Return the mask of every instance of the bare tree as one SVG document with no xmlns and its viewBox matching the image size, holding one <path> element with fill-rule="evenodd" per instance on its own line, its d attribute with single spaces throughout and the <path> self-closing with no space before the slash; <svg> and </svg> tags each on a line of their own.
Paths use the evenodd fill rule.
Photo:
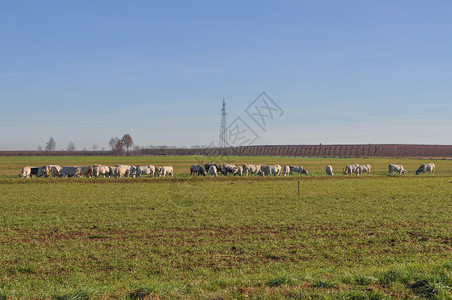
<svg viewBox="0 0 452 300">
<path fill-rule="evenodd" d="M 97 145 L 93 145 L 92 149 L 94 150 L 92 151 L 96 151 L 97 149 Z"/>
<path fill-rule="evenodd" d="M 54 151 L 56 148 L 56 143 L 53 137 L 51 137 L 49 141 L 50 142 L 47 142 L 45 150 L 48 151 Z"/>
<path fill-rule="evenodd" d="M 38 151 L 42 151 L 42 147 L 40 146 L 38 146 Z"/>
<path fill-rule="evenodd" d="M 115 144 L 115 149 L 114 151 L 118 153 L 122 153 L 124 149 L 124 142 L 123 144 L 122 140 L 118 139 L 116 145 Z"/>
<path fill-rule="evenodd" d="M 124 144 L 122 140 L 117 137 L 112 137 L 109 142 L 111 149 L 114 153 L 119 153 L 123 152 L 124 148 Z"/>
<path fill-rule="evenodd" d="M 67 151 L 76 151 L 76 148 L 74 143 L 72 142 L 70 142 L 68 146 Z"/>
<path fill-rule="evenodd" d="M 125 134 L 122 138 L 121 140 L 123 144 L 127 151 L 127 155 L 129 155 L 129 150 L 133 145 L 133 141 L 132 137 L 128 134 Z"/>
<path fill-rule="evenodd" d="M 115 151 L 117 142 L 118 142 L 119 138 L 115 137 L 112 137 L 109 142 L 109 144 L 111 148 L 112 151 Z"/>
</svg>

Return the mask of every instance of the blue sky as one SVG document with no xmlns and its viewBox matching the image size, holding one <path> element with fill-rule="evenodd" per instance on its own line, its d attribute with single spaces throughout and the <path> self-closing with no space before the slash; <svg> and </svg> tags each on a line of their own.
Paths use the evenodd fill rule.
<svg viewBox="0 0 452 300">
<path fill-rule="evenodd" d="M 73 141 L 77 149 L 107 148 L 110 137 L 129 133 L 139 146 L 164 145 L 188 146 L 218 142 L 221 101 L 226 98 L 229 122 L 240 116 L 260 137 L 254 144 L 418 143 L 425 144 L 452 144 L 452 28 L 450 18 L 452 2 L 446 1 L 112 1 L 82 1 L 5 1 L 0 4 L 0 128 L 0 150 L 24 149 L 34 150 L 46 143 L 51 136 L 55 138 L 58 149 L 65 149 Z M 248 118 L 244 110 L 264 90 L 284 111 L 283 116 L 270 121 L 265 132 Z"/>
</svg>

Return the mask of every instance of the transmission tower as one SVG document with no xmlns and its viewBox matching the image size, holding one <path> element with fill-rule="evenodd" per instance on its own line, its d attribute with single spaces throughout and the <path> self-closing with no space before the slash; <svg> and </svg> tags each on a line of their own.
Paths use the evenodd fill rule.
<svg viewBox="0 0 452 300">
<path fill-rule="evenodd" d="M 219 139 L 219 150 L 221 154 L 224 154 L 227 146 L 227 132 L 226 115 L 227 117 L 226 108 L 226 103 L 223 97 L 223 100 L 221 112 L 221 123 Z"/>
</svg>

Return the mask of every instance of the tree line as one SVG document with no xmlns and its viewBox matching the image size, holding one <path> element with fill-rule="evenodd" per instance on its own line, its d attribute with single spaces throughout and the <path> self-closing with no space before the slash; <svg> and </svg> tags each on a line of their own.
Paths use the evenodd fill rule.
<svg viewBox="0 0 452 300">
<path fill-rule="evenodd" d="M 130 154 L 130 151 L 134 145 L 133 139 L 130 134 L 124 134 L 121 138 L 117 137 L 112 137 L 109 142 L 109 146 L 111 147 L 111 151 L 118 154 L 125 153 L 128 155 Z M 54 138 L 50 137 L 49 141 L 46 143 L 45 150 L 48 152 L 56 150 L 56 142 Z M 77 150 L 74 143 L 70 141 L 66 150 L 72 152 Z M 97 151 L 97 146 L 93 144 L 93 151 Z M 41 146 L 38 146 L 38 152 L 43 150 Z M 83 150 L 86 151 L 86 149 Z M 101 149 L 104 150 L 106 149 Z"/>
</svg>

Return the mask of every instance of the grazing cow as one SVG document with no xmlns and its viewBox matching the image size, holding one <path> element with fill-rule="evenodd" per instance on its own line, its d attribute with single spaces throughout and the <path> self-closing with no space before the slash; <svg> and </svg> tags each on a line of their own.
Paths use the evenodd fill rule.
<svg viewBox="0 0 452 300">
<path fill-rule="evenodd" d="M 37 178 L 38 177 L 49 177 L 50 173 L 50 166 L 46 165 L 47 166 L 43 166 L 39 167 L 38 172 Z"/>
<path fill-rule="evenodd" d="M 173 168 L 172 166 L 163 166 L 159 168 L 158 175 L 160 177 L 165 177 L 167 175 L 171 177 L 173 177 L 174 173 Z"/>
<path fill-rule="evenodd" d="M 261 174 L 261 165 L 249 164 L 244 164 L 243 167 L 243 171 L 245 176 L 248 176 L 248 174 L 251 174 L 255 176 Z"/>
<path fill-rule="evenodd" d="M 116 165 L 116 169 L 114 174 L 115 178 L 117 178 L 128 177 L 130 174 L 130 166 L 126 165 Z"/>
<path fill-rule="evenodd" d="M 211 165 L 214 165 L 215 166 L 218 173 L 222 173 L 223 171 L 220 165 L 218 164 L 212 164 L 208 163 L 204 165 L 204 168 L 207 173 Z"/>
<path fill-rule="evenodd" d="M 140 177 L 142 175 L 150 175 L 151 177 L 154 176 L 155 172 L 155 166 L 149 165 L 147 166 L 136 166 L 136 171 L 135 175 L 136 177 Z"/>
<path fill-rule="evenodd" d="M 292 175 L 294 173 L 292 172 L 297 172 L 301 175 L 304 174 L 309 175 L 307 170 L 302 166 L 289 166 L 290 168 L 290 173 L 288 174 Z"/>
<path fill-rule="evenodd" d="M 217 169 L 215 165 L 213 164 L 211 164 L 208 170 L 209 175 L 214 176 L 216 177 L 217 175 Z"/>
<path fill-rule="evenodd" d="M 66 166 L 62 168 L 60 172 L 61 177 L 80 177 L 80 167 L 76 166 Z"/>
<path fill-rule="evenodd" d="M 421 172 L 423 173 L 430 172 L 428 173 L 433 174 L 435 170 L 436 167 L 434 163 L 429 163 L 427 164 L 422 164 L 416 172 L 416 175 L 420 174 Z"/>
<path fill-rule="evenodd" d="M 92 177 L 93 175 L 93 170 L 92 166 L 81 166 L 80 169 L 80 175 L 81 177 L 85 176 L 88 177 Z"/>
<path fill-rule="evenodd" d="M 118 167 L 106 167 L 108 168 L 108 172 L 105 174 L 104 178 L 107 177 L 115 177 L 117 175 L 118 171 Z"/>
<path fill-rule="evenodd" d="M 234 164 L 223 164 L 223 175 L 227 176 L 228 173 L 234 174 L 234 169 L 235 171 L 236 167 Z"/>
<path fill-rule="evenodd" d="M 344 175 L 349 175 L 349 174 L 351 175 L 352 173 L 356 173 L 357 170 L 359 166 L 359 164 L 356 164 L 352 165 L 347 165 L 344 170 Z"/>
<path fill-rule="evenodd" d="M 132 177 L 136 177 L 137 169 L 138 166 L 130 166 L 128 173 L 129 176 Z"/>
<path fill-rule="evenodd" d="M 355 172 L 358 176 L 362 174 L 362 173 L 366 173 L 370 174 L 371 170 L 371 165 L 367 164 L 365 165 L 361 165 L 357 167 Z"/>
<path fill-rule="evenodd" d="M 96 164 L 94 165 L 93 166 L 93 176 L 97 178 L 100 176 L 107 177 L 109 177 L 113 175 L 113 174 L 111 171 L 110 167 Z"/>
<path fill-rule="evenodd" d="M 29 166 L 27 166 L 22 169 L 20 175 L 19 173 L 19 178 L 29 178 L 31 174 L 31 167 Z"/>
<path fill-rule="evenodd" d="M 334 176 L 333 169 L 334 168 L 330 165 L 327 165 L 325 169 L 326 174 L 330 176 Z"/>
<path fill-rule="evenodd" d="M 233 175 L 236 176 L 236 175 L 239 176 L 243 176 L 244 170 L 243 172 L 243 167 L 241 166 L 237 167 L 236 168 L 234 171 Z"/>
<path fill-rule="evenodd" d="M 204 168 L 200 165 L 192 165 L 190 168 L 190 175 L 194 175 L 197 174 L 198 176 L 201 175 L 206 176 L 206 172 Z"/>
<path fill-rule="evenodd" d="M 116 167 L 118 167 L 116 176 L 119 177 L 128 177 L 132 174 L 130 174 L 131 167 L 132 166 L 128 165 L 117 164 Z"/>
<path fill-rule="evenodd" d="M 30 176 L 31 177 L 36 176 L 34 177 L 39 177 L 38 175 L 39 169 L 39 167 L 31 167 Z"/>
<path fill-rule="evenodd" d="M 400 175 L 401 174 L 407 174 L 407 170 L 404 169 L 403 165 L 393 164 L 389 164 L 389 174 L 392 174 L 392 172 L 396 172 Z"/>
<path fill-rule="evenodd" d="M 61 166 L 57 165 L 50 165 L 50 173 L 52 177 L 60 177 Z"/>
<path fill-rule="evenodd" d="M 282 174 L 283 176 L 287 176 L 287 175 L 291 174 L 291 170 L 289 165 L 288 167 L 287 165 L 283 167 Z"/>
<path fill-rule="evenodd" d="M 268 166 L 262 166 L 261 169 L 262 173 L 263 171 L 263 175 L 267 176 L 269 175 L 280 176 L 281 174 L 281 166 L 279 165 L 272 165 Z"/>
</svg>

